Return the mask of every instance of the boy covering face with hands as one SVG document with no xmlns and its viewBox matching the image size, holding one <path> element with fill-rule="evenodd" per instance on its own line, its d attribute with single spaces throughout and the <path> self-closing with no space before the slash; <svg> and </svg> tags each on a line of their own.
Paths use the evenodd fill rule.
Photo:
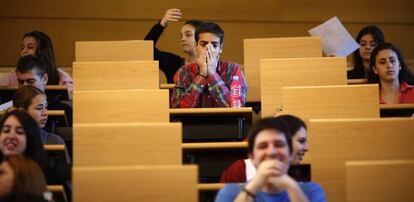
<svg viewBox="0 0 414 202">
<path fill-rule="evenodd" d="M 215 23 L 204 23 L 196 30 L 195 37 L 195 41 L 197 57 L 197 63 L 182 66 L 177 72 L 174 77 L 175 86 L 171 100 L 171 106 L 174 108 L 219 107 L 231 107 L 232 95 L 230 91 L 230 87 L 235 80 L 240 85 L 241 93 L 242 105 L 244 105 L 247 91 L 247 87 L 244 75 L 238 64 L 221 60 L 220 57 L 223 45 L 224 33 L 222 29 Z"/>
</svg>

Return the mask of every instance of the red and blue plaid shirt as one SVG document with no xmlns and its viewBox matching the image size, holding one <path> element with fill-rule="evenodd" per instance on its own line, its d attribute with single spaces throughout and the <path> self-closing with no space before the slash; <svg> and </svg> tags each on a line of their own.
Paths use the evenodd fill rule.
<svg viewBox="0 0 414 202">
<path fill-rule="evenodd" d="M 242 86 L 242 104 L 244 107 L 247 91 L 247 84 L 243 73 L 238 64 L 224 61 L 219 61 L 219 65 L 216 72 L 206 78 L 199 75 L 199 69 L 196 63 L 182 66 L 176 73 L 174 77 L 175 86 L 171 100 L 171 104 L 172 108 L 195 108 L 218 107 L 230 107 L 231 100 L 230 85 L 234 76 L 238 76 L 239 79 Z"/>
</svg>

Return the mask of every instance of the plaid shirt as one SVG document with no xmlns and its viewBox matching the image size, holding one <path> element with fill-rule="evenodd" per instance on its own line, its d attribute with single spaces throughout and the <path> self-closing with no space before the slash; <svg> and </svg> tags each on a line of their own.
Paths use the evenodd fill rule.
<svg viewBox="0 0 414 202">
<path fill-rule="evenodd" d="M 205 78 L 199 75 L 198 65 L 195 63 L 182 66 L 176 73 L 174 77 L 175 86 L 171 100 L 171 104 L 172 108 L 189 108 L 222 107 L 230 107 L 231 95 L 230 90 L 230 86 L 233 76 L 238 76 L 242 87 L 242 104 L 244 107 L 247 91 L 247 87 L 244 75 L 238 64 L 224 61 L 219 61 L 219 66 L 216 73 Z"/>
</svg>

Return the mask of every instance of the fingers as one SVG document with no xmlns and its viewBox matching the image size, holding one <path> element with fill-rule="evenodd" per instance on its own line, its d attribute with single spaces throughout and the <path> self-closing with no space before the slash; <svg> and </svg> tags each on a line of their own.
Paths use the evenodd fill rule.
<svg viewBox="0 0 414 202">
<path fill-rule="evenodd" d="M 180 9 L 172 8 L 174 9 L 171 9 L 167 10 L 166 15 L 165 13 L 165 17 L 169 22 L 173 21 L 177 21 L 182 18 L 182 13 Z"/>
</svg>

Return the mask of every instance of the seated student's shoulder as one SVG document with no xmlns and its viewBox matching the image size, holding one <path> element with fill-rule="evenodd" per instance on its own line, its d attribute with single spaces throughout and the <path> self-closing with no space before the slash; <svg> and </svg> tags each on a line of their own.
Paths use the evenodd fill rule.
<svg viewBox="0 0 414 202">
<path fill-rule="evenodd" d="M 317 183 L 313 182 L 300 182 L 298 183 L 304 193 L 311 202 L 326 202 L 326 196 L 324 191 L 321 186 Z"/>
<path fill-rule="evenodd" d="M 234 200 L 237 196 L 241 190 L 241 186 L 237 183 L 227 183 L 223 188 L 219 190 L 216 197 L 215 202 L 223 202 L 234 201 Z"/>
</svg>

